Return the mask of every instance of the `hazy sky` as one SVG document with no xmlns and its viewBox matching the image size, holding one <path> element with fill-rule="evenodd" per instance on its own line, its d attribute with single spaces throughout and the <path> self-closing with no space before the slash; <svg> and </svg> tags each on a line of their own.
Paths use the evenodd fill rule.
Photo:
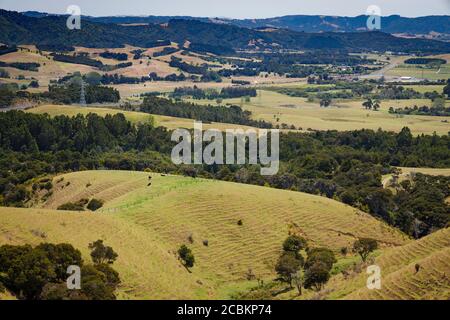
<svg viewBox="0 0 450 320">
<path fill-rule="evenodd" d="M 79 5 L 83 14 L 95 16 L 116 15 L 180 15 L 241 18 L 256 18 L 300 14 L 316 14 L 346 16 L 353 16 L 364 14 L 369 5 L 376 5 L 380 7 L 382 15 L 397 14 L 410 17 L 429 15 L 450 15 L 450 0 L 323 0 L 127 0 L 4 0 L 0 0 L 0 8 L 19 11 L 33 10 L 54 13 L 65 13 L 67 6 L 72 5 Z"/>
</svg>

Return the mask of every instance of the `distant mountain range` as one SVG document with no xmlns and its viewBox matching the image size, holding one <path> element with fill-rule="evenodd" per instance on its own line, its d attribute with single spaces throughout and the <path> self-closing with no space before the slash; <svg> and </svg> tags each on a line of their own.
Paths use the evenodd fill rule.
<svg viewBox="0 0 450 320">
<path fill-rule="evenodd" d="M 212 22 L 209 18 L 194 19 L 189 17 L 168 20 L 156 17 L 109 17 L 101 18 L 83 17 L 81 30 L 68 30 L 66 26 L 66 17 L 61 15 L 51 15 L 33 12 L 28 12 L 24 14 L 12 11 L 0 10 L 0 42 L 10 44 L 31 44 L 52 46 L 119 47 L 127 44 L 144 47 L 159 40 L 170 40 L 177 43 L 182 44 L 188 41 L 200 47 L 207 47 L 217 53 L 240 49 L 259 48 L 280 49 L 278 48 L 305 50 L 312 49 L 358 51 L 387 51 L 417 53 L 426 54 L 450 52 L 450 43 L 424 39 L 415 39 L 397 38 L 387 33 L 375 31 L 371 32 L 364 31 L 354 32 L 300 32 L 287 29 L 271 28 L 255 29 L 218 21 Z M 146 18 L 152 21 L 143 22 Z M 133 24 L 128 27 L 122 24 Z M 247 20 L 240 20 L 243 24 Z"/>
<path fill-rule="evenodd" d="M 366 25 L 368 16 L 364 15 L 353 17 L 325 16 L 318 15 L 291 15 L 278 17 L 261 19 L 238 19 L 212 18 L 185 16 L 128 16 L 84 17 L 91 21 L 105 23 L 127 24 L 146 23 L 166 23 L 174 19 L 197 20 L 205 22 L 209 22 L 235 25 L 241 27 L 257 29 L 269 27 L 287 29 L 300 32 L 316 33 L 317 32 L 347 32 L 368 31 Z M 402 17 L 398 15 L 392 15 L 381 18 L 381 31 L 386 33 L 397 34 L 425 35 L 428 34 L 445 34 L 450 36 L 450 16 L 446 15 L 417 17 L 415 18 Z M 49 14 L 30 11 L 23 14 L 34 17 L 39 17 L 46 16 Z"/>
</svg>

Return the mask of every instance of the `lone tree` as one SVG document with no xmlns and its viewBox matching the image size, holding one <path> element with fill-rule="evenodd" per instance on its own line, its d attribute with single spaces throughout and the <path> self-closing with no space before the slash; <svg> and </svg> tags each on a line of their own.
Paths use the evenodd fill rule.
<svg viewBox="0 0 450 320">
<path fill-rule="evenodd" d="M 365 262 L 369 254 L 378 248 L 378 244 L 376 240 L 371 238 L 362 238 L 360 239 L 355 241 L 353 247 L 353 251 L 357 253 L 361 256 L 363 262 Z"/>
<path fill-rule="evenodd" d="M 97 264 L 106 264 L 104 263 L 110 264 L 114 263 L 118 256 L 116 252 L 115 253 L 111 246 L 106 246 L 103 244 L 103 240 L 98 240 L 94 242 L 89 244 L 89 249 L 91 249 L 91 257 L 94 263 Z"/>
<path fill-rule="evenodd" d="M 320 101 L 320 106 L 323 107 L 329 107 L 331 105 L 332 101 L 331 97 L 327 96 L 324 95 Z"/>
<path fill-rule="evenodd" d="M 377 110 L 381 107 L 381 103 L 380 100 L 376 99 L 373 102 L 372 107 L 374 111 L 379 111 Z"/>
<path fill-rule="evenodd" d="M 304 260 L 302 256 L 297 254 L 293 252 L 284 252 L 279 258 L 277 263 L 275 267 L 275 270 L 279 276 L 281 280 L 289 284 L 292 289 L 292 284 L 293 276 L 300 270 L 304 263 Z"/>
<path fill-rule="evenodd" d="M 194 256 L 191 250 L 185 245 L 183 245 L 179 248 L 178 253 L 179 257 L 186 268 L 190 268 L 194 266 L 195 260 Z"/>
<path fill-rule="evenodd" d="M 370 98 L 369 98 L 364 102 L 361 104 L 366 108 L 364 109 L 368 109 L 371 110 L 373 107 L 374 103 L 372 99 Z"/>
</svg>

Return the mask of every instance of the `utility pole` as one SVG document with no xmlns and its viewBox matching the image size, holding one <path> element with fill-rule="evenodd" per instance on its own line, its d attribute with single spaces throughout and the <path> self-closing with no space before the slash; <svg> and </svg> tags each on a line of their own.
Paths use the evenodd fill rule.
<svg viewBox="0 0 450 320">
<path fill-rule="evenodd" d="M 80 98 L 80 105 L 85 106 L 86 106 L 85 91 L 85 85 L 83 79 L 81 79 L 81 83 Z"/>
</svg>

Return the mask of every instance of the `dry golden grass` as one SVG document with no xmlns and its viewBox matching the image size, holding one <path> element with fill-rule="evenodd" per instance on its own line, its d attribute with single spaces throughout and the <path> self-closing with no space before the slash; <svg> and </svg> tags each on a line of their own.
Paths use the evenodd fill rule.
<svg viewBox="0 0 450 320">
<path fill-rule="evenodd" d="M 48 114 L 52 117 L 60 115 L 64 115 L 72 117 L 78 114 L 86 115 L 90 113 L 95 113 L 103 117 L 109 114 L 113 115 L 119 113 L 123 113 L 128 120 L 134 123 L 144 123 L 152 121 L 152 115 L 140 112 L 126 111 L 118 109 L 109 108 L 103 107 L 88 107 L 72 105 L 41 105 L 36 107 L 32 108 L 26 110 L 26 112 L 38 114 Z"/>
<path fill-rule="evenodd" d="M 0 225 L 0 244 L 22 244 L 26 243 L 34 245 L 44 242 L 60 243 L 64 242 L 72 244 L 82 252 L 85 261 L 89 261 L 88 244 L 100 238 L 110 245 L 119 253 L 119 257 L 114 266 L 120 273 L 123 282 L 118 291 L 119 298 L 124 299 L 134 298 L 143 299 L 175 299 L 192 298 L 194 291 L 201 298 L 207 298 L 206 292 L 208 284 L 201 286 L 195 282 L 199 279 L 195 274 L 189 274 L 178 262 L 173 253 L 150 232 L 145 231 L 137 225 L 133 225 L 105 214 L 65 212 L 52 210 L 32 209 L 0 208 L 0 214 L 2 218 Z M 45 232 L 45 238 L 34 235 L 34 231 Z"/>
<path fill-rule="evenodd" d="M 28 48 L 30 52 L 24 50 L 0 56 L 0 61 L 7 62 L 33 62 L 40 63 L 39 71 L 37 72 L 21 70 L 13 68 L 3 68 L 10 73 L 11 77 L 16 77 L 23 74 L 27 78 L 36 78 L 39 82 L 40 86 L 39 91 L 45 91 L 51 79 L 57 79 L 71 73 L 79 71 L 83 74 L 88 73 L 92 71 L 96 71 L 96 69 L 85 65 L 80 65 L 54 61 L 52 58 L 48 59 L 46 52 L 42 55 L 36 52 L 36 48 L 33 46 L 20 46 Z"/>
<path fill-rule="evenodd" d="M 348 246 L 358 237 L 372 237 L 379 240 L 383 248 L 404 244 L 409 241 L 403 234 L 368 215 L 341 203 L 321 197 L 295 192 L 218 181 L 152 174 L 152 185 L 147 187 L 149 173 L 120 171 L 87 171 L 67 174 L 54 178 L 53 196 L 41 208 L 31 209 L 0 208 L 0 244 L 9 243 L 69 242 L 81 250 L 88 260 L 87 244 L 101 237 L 118 252 L 119 258 L 115 265 L 124 281 L 118 293 L 121 298 L 163 298 L 167 299 L 184 298 L 229 298 L 230 288 L 254 285 L 253 281 L 246 281 L 246 274 L 250 268 L 259 277 L 272 279 L 274 275 L 274 264 L 289 230 L 294 230 L 307 238 L 311 246 L 327 246 L 337 251 L 343 246 Z M 52 210 L 62 203 L 93 197 L 107 201 L 103 208 L 94 213 L 90 212 L 77 213 Z M 196 260 L 196 264 L 191 275 L 180 265 L 173 253 L 182 243 L 188 244 L 193 250 Z M 38 230 L 46 235 L 46 239 L 35 236 L 31 230 Z M 195 242 L 191 245 L 188 240 L 190 234 Z M 202 244 L 202 240 L 208 240 L 208 247 Z M 237 224 L 238 220 L 244 221 L 242 227 Z"/>
<path fill-rule="evenodd" d="M 400 168 L 402 174 L 420 173 L 428 175 L 439 176 L 439 175 L 448 176 L 450 175 L 450 168 L 417 168 L 399 167 L 399 170 Z"/>
<path fill-rule="evenodd" d="M 381 290 L 370 290 L 365 287 L 364 283 L 365 277 L 360 277 L 361 289 L 355 291 L 344 298 L 347 299 L 379 299 L 388 300 L 437 299 L 448 300 L 450 297 L 450 229 L 446 228 L 424 238 L 400 247 L 388 250 L 375 260 L 375 264 L 380 266 L 382 274 L 382 286 Z M 416 274 L 415 265 L 420 264 L 420 270 Z"/>
<path fill-rule="evenodd" d="M 150 122 L 152 117 L 156 126 L 162 126 L 171 130 L 179 128 L 183 128 L 192 129 L 194 124 L 194 119 L 181 118 L 158 115 L 152 115 L 142 112 L 126 111 L 118 109 L 103 107 L 87 107 L 72 105 L 40 105 L 40 106 L 26 110 L 26 112 L 41 114 L 47 113 L 52 117 L 59 115 L 75 116 L 78 114 L 86 115 L 90 113 L 95 113 L 101 116 L 105 116 L 109 114 L 123 113 L 128 120 L 134 123 L 145 123 Z M 212 122 L 203 124 L 203 129 L 215 129 L 219 130 L 234 129 L 247 129 L 251 127 L 240 125 Z"/>
<path fill-rule="evenodd" d="M 391 76 L 398 76 L 396 77 L 404 76 L 408 76 L 417 78 L 422 79 L 431 79 L 429 80 L 448 79 L 450 76 L 450 68 L 449 64 L 450 60 L 450 54 L 444 54 L 442 55 L 431 56 L 428 58 L 439 58 L 447 60 L 447 64 L 441 65 L 441 68 L 437 69 L 424 69 L 414 65 L 402 64 L 406 59 L 411 57 L 405 57 L 399 61 L 399 65 L 392 69 L 387 72 L 386 75 Z"/>
<path fill-rule="evenodd" d="M 268 121 L 274 124 L 294 124 L 297 128 L 319 130 L 336 130 L 340 131 L 366 129 L 376 130 L 380 128 L 384 130 L 398 132 L 405 126 L 409 127 L 414 134 L 434 134 L 447 134 L 450 130 L 450 124 L 444 120 L 450 121 L 450 117 L 416 116 L 412 115 L 399 117 L 388 113 L 389 106 L 395 108 L 415 105 L 430 105 L 430 100 L 402 100 L 382 101 L 380 111 L 367 111 L 362 106 L 362 101 L 354 101 L 334 102 L 332 106 L 327 108 L 321 108 L 318 103 L 307 102 L 305 98 L 292 97 L 267 90 L 259 90 L 257 97 L 251 99 L 251 103 L 244 103 L 239 99 L 227 99 L 222 102 L 240 105 L 253 113 L 253 118 Z M 212 101 L 196 100 L 197 103 L 208 104 Z"/>
</svg>

